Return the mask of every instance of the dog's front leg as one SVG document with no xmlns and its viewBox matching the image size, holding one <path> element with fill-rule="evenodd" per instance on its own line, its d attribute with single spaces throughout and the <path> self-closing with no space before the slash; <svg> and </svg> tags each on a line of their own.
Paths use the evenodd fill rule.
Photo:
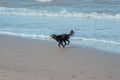
<svg viewBox="0 0 120 80">
<path fill-rule="evenodd" d="M 61 47 L 59 42 L 58 46 Z"/>
<path fill-rule="evenodd" d="M 65 43 L 64 46 L 66 45 L 66 41 L 63 42 Z"/>
<path fill-rule="evenodd" d="M 68 44 L 67 45 L 71 44 L 70 43 L 69 39 L 68 41 L 67 39 Z"/>
<path fill-rule="evenodd" d="M 64 46 L 62 41 L 60 41 L 58 45 L 60 47 L 63 46 L 61 47 L 65 48 L 65 44 Z M 60 46 L 60 45 L 61 45 L 62 46 Z"/>
</svg>

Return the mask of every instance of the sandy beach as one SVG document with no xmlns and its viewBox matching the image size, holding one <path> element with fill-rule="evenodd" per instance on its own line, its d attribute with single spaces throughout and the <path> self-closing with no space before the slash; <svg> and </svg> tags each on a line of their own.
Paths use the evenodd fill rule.
<svg viewBox="0 0 120 80">
<path fill-rule="evenodd" d="M 88 48 L 83 48 L 72 45 L 68 46 L 64 49 L 57 46 L 57 43 L 46 41 L 36 40 L 23 38 L 14 36 L 0 35 L 0 80 L 120 80 L 120 54 L 116 54 L 108 52 L 101 51 Z"/>
</svg>

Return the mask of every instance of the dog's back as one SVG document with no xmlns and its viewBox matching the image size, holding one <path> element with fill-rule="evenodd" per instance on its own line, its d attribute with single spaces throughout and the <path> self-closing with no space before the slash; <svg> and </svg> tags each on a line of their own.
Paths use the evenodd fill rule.
<svg viewBox="0 0 120 80">
<path fill-rule="evenodd" d="M 58 37 L 59 39 L 64 41 L 69 39 L 70 38 L 68 34 L 61 34 L 63 35 L 58 35 Z"/>
<path fill-rule="evenodd" d="M 69 34 L 64 34 L 58 35 L 59 38 L 63 40 L 66 39 L 64 40 L 68 40 L 70 37 L 71 36 L 75 33 L 74 32 L 72 29 Z"/>
</svg>

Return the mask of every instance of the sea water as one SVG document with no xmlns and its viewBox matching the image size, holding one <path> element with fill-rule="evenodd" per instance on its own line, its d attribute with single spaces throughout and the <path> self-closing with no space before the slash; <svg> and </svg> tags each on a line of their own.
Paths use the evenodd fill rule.
<svg viewBox="0 0 120 80">
<path fill-rule="evenodd" d="M 88 47 L 99 49 L 111 52 L 120 53 L 120 0 L 0 0 L 0 33 L 3 34 L 18 36 L 35 39 L 46 40 L 52 40 L 49 36 L 52 34 L 62 34 L 71 32 L 69 31 L 73 29 L 75 33 L 73 37 L 71 37 L 71 44 L 74 44 L 79 46 Z"/>
</svg>

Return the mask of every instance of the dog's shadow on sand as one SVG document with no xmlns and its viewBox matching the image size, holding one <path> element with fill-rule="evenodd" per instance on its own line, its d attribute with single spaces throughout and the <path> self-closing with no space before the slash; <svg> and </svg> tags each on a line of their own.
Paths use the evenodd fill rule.
<svg viewBox="0 0 120 80">
<path fill-rule="evenodd" d="M 77 48 L 81 49 L 83 47 L 72 45 L 71 46 L 67 46 L 64 48 L 61 47 L 61 49 L 69 50 L 70 49 L 79 49 Z"/>
</svg>

